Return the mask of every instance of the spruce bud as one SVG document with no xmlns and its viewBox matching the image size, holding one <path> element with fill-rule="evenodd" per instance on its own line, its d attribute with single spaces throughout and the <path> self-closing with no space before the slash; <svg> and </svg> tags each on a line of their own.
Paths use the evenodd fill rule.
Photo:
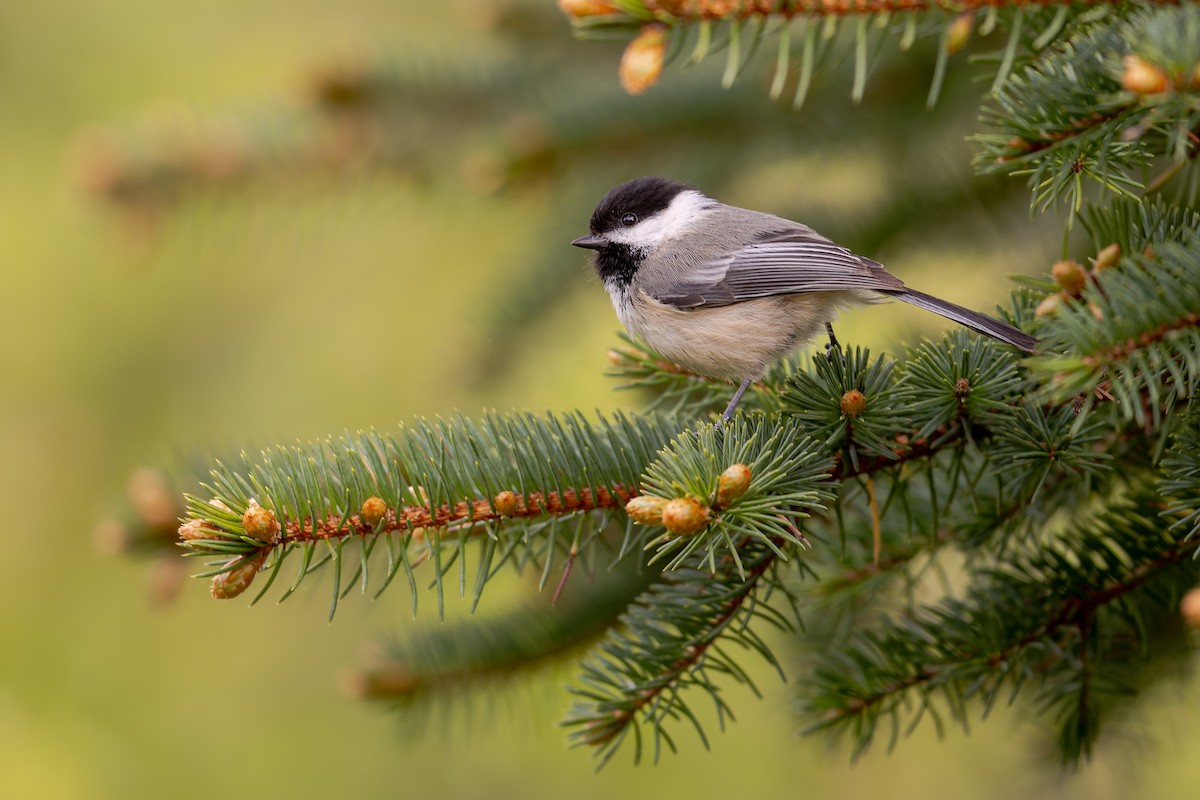
<svg viewBox="0 0 1200 800">
<path fill-rule="evenodd" d="M 251 498 L 247 509 L 243 515 L 242 522 L 246 535 L 264 542 L 270 542 L 280 531 L 280 525 L 270 510 L 261 506 L 255 499 Z"/>
<path fill-rule="evenodd" d="M 497 514 L 506 517 L 514 516 L 519 509 L 518 497 L 515 493 L 509 490 L 505 490 L 498 493 L 493 499 L 493 506 Z"/>
<path fill-rule="evenodd" d="M 1063 260 L 1054 264 L 1051 270 L 1051 274 L 1056 283 L 1065 291 L 1072 294 L 1077 294 L 1086 286 L 1087 274 L 1081 265 L 1072 260 Z"/>
<path fill-rule="evenodd" d="M 244 556 L 228 563 L 238 562 L 236 566 L 225 572 L 214 576 L 210 585 L 210 594 L 216 599 L 231 599 L 243 593 L 250 585 L 265 560 L 265 552 L 255 556 Z"/>
<path fill-rule="evenodd" d="M 360 517 L 363 522 L 373 528 L 379 524 L 386 516 L 388 509 L 384 500 L 376 496 L 372 496 L 364 500 L 360 508 Z"/>
<path fill-rule="evenodd" d="M 1093 271 L 1097 273 L 1113 267 L 1118 263 L 1121 256 L 1121 246 L 1117 243 L 1113 243 L 1101 250 L 1097 255 L 1093 261 Z"/>
<path fill-rule="evenodd" d="M 948 55 L 954 55 L 968 42 L 972 31 L 974 13 L 969 11 L 960 14 L 951 22 L 947 30 L 946 46 Z"/>
<path fill-rule="evenodd" d="M 181 539 L 185 541 L 192 541 L 196 540 L 217 538 L 215 534 L 216 528 L 211 523 L 206 520 L 193 518 L 187 520 L 178 527 L 178 534 Z"/>
<path fill-rule="evenodd" d="M 720 476 L 718 483 L 717 502 L 719 506 L 725 506 L 744 495 L 748 488 L 752 477 L 751 471 L 746 464 L 736 463 L 727 468 Z"/>
<path fill-rule="evenodd" d="M 662 523 L 670 533 L 682 536 L 691 535 L 704 528 L 708 521 L 709 509 L 692 497 L 670 499 L 662 508 Z"/>
<path fill-rule="evenodd" d="M 862 415 L 867 405 L 867 400 L 864 394 L 860 391 L 856 389 L 851 389 L 843 394 L 840 401 L 840 407 L 843 414 L 848 417 L 852 418 L 856 418 Z"/>
<path fill-rule="evenodd" d="M 622 56 L 619 67 L 619 79 L 626 92 L 632 95 L 637 95 L 642 93 L 657 81 L 663 68 L 666 49 L 666 27 L 660 24 L 651 24 L 642 28 L 641 32 L 628 44 Z"/>
<path fill-rule="evenodd" d="M 558 0 L 558 4 L 563 13 L 570 17 L 577 18 L 618 13 L 617 7 L 607 0 Z"/>
<path fill-rule="evenodd" d="M 1166 91 L 1169 85 L 1168 77 L 1164 70 L 1138 56 L 1130 54 L 1123 57 L 1124 69 L 1121 79 L 1122 86 L 1127 90 L 1140 95 L 1147 95 L 1159 93 Z"/>
<path fill-rule="evenodd" d="M 1035 316 L 1040 318 L 1053 316 L 1057 314 L 1063 302 L 1063 297 L 1059 294 L 1053 294 L 1044 298 L 1036 307 Z"/>
<path fill-rule="evenodd" d="M 644 525 L 658 525 L 663 523 L 663 511 L 668 501 L 662 498 L 646 495 L 639 495 L 629 500 L 625 507 L 627 513 L 636 523 Z"/>
</svg>

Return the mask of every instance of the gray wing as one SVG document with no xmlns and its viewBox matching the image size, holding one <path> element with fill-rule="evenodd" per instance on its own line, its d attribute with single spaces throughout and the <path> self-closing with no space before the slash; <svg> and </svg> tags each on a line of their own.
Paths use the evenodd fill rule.
<svg viewBox="0 0 1200 800">
<path fill-rule="evenodd" d="M 659 301 L 679 308 L 716 307 L 756 298 L 788 294 L 856 289 L 869 289 L 888 292 L 904 291 L 904 284 L 875 261 L 859 256 L 809 230 L 786 230 L 763 236 L 733 252 L 688 271 L 689 280 L 655 287 L 650 293 Z"/>
</svg>

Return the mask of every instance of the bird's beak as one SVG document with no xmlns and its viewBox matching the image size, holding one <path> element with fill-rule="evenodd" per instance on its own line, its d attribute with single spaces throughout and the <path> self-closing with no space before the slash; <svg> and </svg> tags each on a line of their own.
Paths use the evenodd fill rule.
<svg viewBox="0 0 1200 800">
<path fill-rule="evenodd" d="M 576 239 L 570 243 L 574 246 L 587 249 L 597 250 L 602 249 L 609 244 L 608 240 L 602 236 L 590 234 Z"/>
</svg>

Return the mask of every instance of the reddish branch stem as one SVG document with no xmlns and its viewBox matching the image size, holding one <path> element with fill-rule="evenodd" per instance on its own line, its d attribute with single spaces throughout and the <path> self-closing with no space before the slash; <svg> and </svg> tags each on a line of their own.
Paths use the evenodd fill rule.
<svg viewBox="0 0 1200 800">
<path fill-rule="evenodd" d="M 617 484 L 610 487 L 586 488 L 579 490 L 568 489 L 562 492 L 533 492 L 524 498 L 517 496 L 515 510 L 501 515 L 487 500 L 461 501 L 452 506 L 444 504 L 432 510 L 423 506 L 405 506 L 397 510 L 388 509 L 382 532 L 411 531 L 421 528 L 444 528 L 461 524 L 476 525 L 505 518 L 517 518 L 590 511 L 609 508 L 621 508 L 637 492 Z M 291 520 L 284 527 L 283 543 L 288 543 L 377 533 L 375 528 L 354 514 L 343 525 L 339 516 L 331 515 L 314 523 L 311 519 Z"/>
<path fill-rule="evenodd" d="M 754 17 L 777 16 L 788 18 L 805 15 L 822 16 L 840 16 L 940 10 L 956 13 L 975 11 L 991 7 L 1040 7 L 1054 5 L 1093 5 L 1101 3 L 1115 4 L 1121 0 L 791 0 L 784 2 L 776 0 L 649 0 L 645 4 L 660 16 L 687 22 L 746 19 Z M 1176 4 L 1176 0 L 1159 0 L 1164 4 Z"/>
</svg>

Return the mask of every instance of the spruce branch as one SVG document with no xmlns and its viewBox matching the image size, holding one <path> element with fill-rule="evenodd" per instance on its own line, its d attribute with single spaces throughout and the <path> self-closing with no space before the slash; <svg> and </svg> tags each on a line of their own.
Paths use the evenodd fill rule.
<svg viewBox="0 0 1200 800">
<path fill-rule="evenodd" d="M 903 51 L 910 47 L 919 34 L 938 36 L 938 56 L 928 100 L 932 107 L 941 91 L 949 58 L 964 47 L 978 21 L 982 34 L 994 30 L 1002 14 L 1009 29 L 1008 41 L 998 59 L 995 87 L 999 87 L 1011 71 L 1019 50 L 1040 51 L 1070 28 L 1069 20 L 1095 18 L 1097 5 L 1124 8 L 1124 0 L 1103 0 L 1099 3 L 1070 0 L 919 0 L 799 0 L 795 2 L 656 2 L 652 0 L 619 0 L 600 3 L 560 3 L 581 38 L 610 38 L 635 33 L 622 58 L 619 72 L 622 85 L 632 94 L 639 94 L 657 82 L 666 62 L 686 46 L 684 41 L 692 30 L 696 31 L 690 59 L 694 64 L 724 50 L 726 62 L 722 84 L 726 89 L 735 82 L 766 38 L 777 37 L 775 77 L 771 87 L 772 100 L 781 96 L 791 72 L 793 28 L 800 30 L 799 67 L 792 107 L 799 108 L 807 97 L 815 67 L 827 53 L 829 42 L 840 27 L 853 29 L 844 38 L 853 48 L 854 72 L 852 98 L 861 102 L 870 66 L 870 53 L 877 53 L 884 38 L 894 37 Z"/>
<path fill-rule="evenodd" d="M 777 416 L 737 417 L 721 429 L 708 424 L 675 437 L 646 469 L 641 486 L 642 498 L 662 500 L 661 523 L 666 527 L 660 535 L 649 535 L 644 547 L 656 551 L 651 561 L 665 560 L 667 571 L 700 561 L 715 573 L 718 560 L 730 559 L 741 577 L 744 569 L 739 552 L 749 543 L 767 547 L 786 560 L 786 548 L 805 548 L 807 544 L 796 526 L 800 520 L 824 509 L 824 502 L 833 497 L 826 483 L 830 462 L 813 440 L 801 436 L 799 428 L 780 424 Z M 702 527 L 692 532 L 667 520 L 668 504 L 674 497 L 692 500 L 701 516 Z"/>
<path fill-rule="evenodd" d="M 1041 376 L 1049 396 L 1059 399 L 1082 392 L 1090 393 L 1101 384 L 1115 398 L 1123 418 L 1157 427 L 1162 423 L 1164 407 L 1191 397 L 1200 385 L 1200 251 L 1200 231 L 1184 229 L 1180 241 L 1159 241 L 1148 255 L 1133 255 L 1122 258 L 1119 268 L 1093 272 L 1078 301 L 1062 304 L 1046 326 L 1043 339 L 1048 350 L 1064 354 L 1031 358 L 1032 369 Z"/>
<path fill-rule="evenodd" d="M 559 601 L 549 602 L 543 593 L 527 600 L 512 610 L 484 619 L 426 628 L 386 644 L 383 653 L 351 676 L 351 689 L 361 698 L 405 710 L 408 719 L 430 705 L 427 700 L 439 695 L 453 701 L 468 693 L 476 697 L 493 694 L 497 687 L 540 667 L 559 661 L 612 629 L 619 614 L 655 580 L 656 573 L 626 559 L 609 570 L 600 569 L 586 582 L 577 582 L 568 588 Z"/>
<path fill-rule="evenodd" d="M 735 569 L 730 555 L 725 557 L 716 576 L 705 570 L 680 569 L 666 574 L 621 616 L 622 628 L 610 633 L 583 666 L 582 685 L 571 689 L 578 699 L 563 724 L 574 729 L 571 735 L 574 744 L 594 747 L 601 766 L 609 760 L 632 731 L 635 760 L 640 760 L 643 748 L 642 725 L 651 727 L 655 762 L 664 744 L 673 751 L 676 747 L 669 725 L 689 721 L 707 748 L 707 738 L 701 723 L 687 703 L 686 690 L 697 688 L 710 696 L 721 728 L 733 714 L 721 696 L 717 678 L 727 678 L 758 691 L 747 673 L 739 665 L 728 645 L 756 652 L 779 670 L 780 666 L 751 624 L 759 620 L 787 629 L 789 621 L 763 601 L 777 583 L 778 549 L 748 543 L 742 550 L 743 569 Z"/>
<path fill-rule="evenodd" d="M 1009 477 L 1019 496 L 1028 498 L 1029 504 L 1034 504 L 1043 485 L 1054 472 L 1061 471 L 1087 478 L 1095 476 L 1110 468 L 1111 456 L 1099 447 L 1106 432 L 1105 426 L 1096 414 L 1082 414 L 1071 406 L 1049 409 L 1028 401 L 1021 405 L 1021 413 L 1008 418 L 999 426 L 992 444 L 991 455 L 995 461 L 997 473 Z"/>
<path fill-rule="evenodd" d="M 665 16 L 687 21 L 741 19 L 763 16 L 790 17 L 804 15 L 855 15 L 906 12 L 922 12 L 936 9 L 958 13 L 996 7 L 1005 7 L 1071 5 L 1087 5 L 1107 2 L 1115 3 L 1121 0 L 988 0 L 743 0 L 731 3 L 726 0 L 636 0 L 628 3 L 616 3 L 632 14 L 639 14 L 639 5 L 659 20 Z"/>
<path fill-rule="evenodd" d="M 1077 212 L 1085 199 L 1085 179 L 1116 195 L 1136 196 L 1143 188 L 1137 175 L 1159 154 L 1178 163 L 1162 179 L 1174 175 L 1195 152 L 1200 115 L 1194 71 L 1200 64 L 1200 10 L 1190 3 L 1177 7 L 1143 5 L 1122 24 L 1095 25 L 1054 46 L 1009 78 L 994 96 L 997 106 L 985 109 L 984 120 L 998 132 L 974 137 L 983 147 L 975 162 L 980 172 L 1027 175 L 1035 206 L 1044 209 L 1061 199 Z"/>
<path fill-rule="evenodd" d="M 401 572 L 415 588 L 416 568 L 426 561 L 438 592 L 457 565 L 461 592 L 467 587 L 467 544 L 477 542 L 475 600 L 500 565 L 540 566 L 544 585 L 556 553 L 565 550 L 564 577 L 576 552 L 594 557 L 596 543 L 621 539 L 616 517 L 594 516 L 633 499 L 625 513 L 643 526 L 625 524 L 617 558 L 652 549 L 668 568 L 629 608 L 585 668 L 569 723 L 576 743 L 592 745 L 603 764 L 632 733 L 639 758 L 646 725 L 652 733 L 655 758 L 664 745 L 674 749 L 673 723 L 686 720 L 706 736 L 691 706 L 692 688 L 713 699 L 720 724 L 731 712 L 721 694 L 723 681 L 751 684 L 736 655 L 738 647 L 776 662 L 761 638 L 761 622 L 787 627 L 787 619 L 766 601 L 776 589 L 795 606 L 798 601 L 780 581 L 779 566 L 809 542 L 795 525 L 808 514 L 819 514 L 836 486 L 841 502 L 853 492 L 856 478 L 878 476 L 888 488 L 877 517 L 901 496 L 904 514 L 932 514 L 934 537 L 918 546 L 888 552 L 890 571 L 900 575 L 915 556 L 949 544 L 956 535 L 937 523 L 958 509 L 1009 503 L 988 519 L 1004 526 L 1015 509 L 1062 486 L 1080 486 L 1106 471 L 1096 413 L 1077 421 L 1073 400 L 1049 409 L 1022 400 L 1029 381 L 1009 351 L 958 331 L 918 348 L 905 365 L 852 348 L 844 356 L 816 357 L 807 370 L 785 369 L 771 391 L 784 414 L 740 414 L 722 430 L 702 423 L 680 433 L 677 417 L 599 419 L 491 415 L 481 420 L 419 421 L 394 438 L 371 433 L 265 453 L 236 472 L 220 467 L 206 487 L 214 500 L 193 500 L 186 545 L 200 554 L 219 555 L 213 592 L 225 597 L 246 586 L 258 570 L 276 573 L 287 552 L 300 552 L 302 564 L 289 594 L 304 576 L 329 564 L 334 572 L 334 602 L 365 574 L 375 542 L 388 551 L 384 587 Z M 426 688 L 452 687 L 506 673 L 518 660 L 500 635 L 466 648 L 484 658 L 477 672 L 460 661 L 429 668 L 421 680 L 409 662 L 394 661 L 363 677 L 365 690 L 406 704 Z M 980 494 L 978 483 L 998 463 L 1015 473 L 1017 490 L 999 481 L 994 499 Z M 665 504 L 685 499 L 697 519 L 668 522 Z M 914 465 L 930 476 L 928 498 L 911 491 Z M 348 582 L 341 579 L 354 549 L 341 553 L 346 541 L 358 542 L 357 570 Z M 1033 482 L 1017 479 L 1035 472 L 1014 467 L 1035 456 L 1045 463 Z M 647 354 L 643 369 L 675 374 L 673 365 Z M 926 680 L 910 675 L 896 678 L 897 691 L 919 687 Z M 834 594 L 853 593 L 862 580 L 840 581 Z M 538 652 L 548 655 L 566 640 L 547 637 Z M 576 520 L 575 534 L 563 537 L 560 516 Z M 635 503 L 656 503 L 649 519 L 640 518 Z M 427 647 L 434 654 L 447 648 L 435 642 Z M 801 575 L 813 568 L 796 558 Z"/>
<path fill-rule="evenodd" d="M 1171 504 L 1162 512 L 1163 517 L 1171 521 L 1172 529 L 1185 529 L 1184 538 L 1190 539 L 1200 533 L 1200 415 L 1193 400 L 1189 414 L 1180 430 L 1175 436 L 1171 449 L 1162 462 L 1163 476 L 1158 483 L 1165 501 Z"/>
<path fill-rule="evenodd" d="M 584 30 L 591 28 L 608 29 L 618 25 L 651 21 L 666 23 L 683 23 L 729 21 L 745 21 L 769 18 L 868 16 L 911 12 L 918 13 L 938 10 L 959 14 L 997 8 L 1010 8 L 1060 6 L 1117 5 L 1126 0 L 741 0 L 737 2 L 726 0 L 610 0 L 598 3 L 563 0 L 559 4 L 575 25 Z M 1175 0 L 1162 0 L 1171 4 Z"/>
<path fill-rule="evenodd" d="M 965 727 L 968 715 L 967 701 L 979 701 L 985 716 L 1007 685 L 1012 700 L 1028 680 L 1036 678 L 1043 684 L 1043 710 L 1057 713 L 1064 756 L 1071 763 L 1087 755 L 1098 730 L 1095 719 L 1088 718 L 1098 693 L 1114 691 L 1105 676 L 1147 655 L 1126 641 L 1142 641 L 1151 616 L 1174 615 L 1178 596 L 1197 579 L 1193 548 L 1167 535 L 1155 518 L 1131 503 L 1125 503 L 1069 530 L 1055 545 L 1020 555 L 995 568 L 978 573 L 967 596 L 924 607 L 879 632 L 862 633 L 845 650 L 825 652 L 813 691 L 804 699 L 807 710 L 818 718 L 808 730 L 833 730 L 853 737 L 856 755 L 869 748 L 881 723 L 890 719 L 892 747 L 902 730 L 907 733 L 928 713 L 941 728 L 941 708 Z"/>
<path fill-rule="evenodd" d="M 913 417 L 920 426 L 915 435 L 919 439 L 933 435 L 935 431 L 961 428 L 969 436 L 974 428 L 989 428 L 1010 415 L 1015 401 L 1028 388 L 1011 351 L 993 340 L 980 338 L 962 330 L 951 331 L 939 343 L 925 342 L 907 356 L 903 370 L 903 382 L 912 400 Z"/>
<path fill-rule="evenodd" d="M 892 439 L 897 432 L 909 430 L 911 421 L 904 410 L 910 396 L 896 378 L 897 361 L 882 356 L 871 362 L 869 350 L 854 348 L 813 360 L 813 369 L 795 374 L 784 397 L 784 412 L 810 428 L 825 446 L 837 452 L 851 468 L 857 468 L 861 457 L 894 458 Z"/>
<path fill-rule="evenodd" d="M 300 569 L 285 597 L 318 568 L 331 564 L 334 575 L 332 614 L 340 596 L 344 546 L 357 542 L 358 564 L 353 573 L 367 590 L 369 558 L 380 541 L 387 555 L 381 591 L 401 572 L 414 585 L 414 567 L 430 560 L 440 598 L 447 572 L 457 561 L 461 590 L 465 583 L 465 550 L 470 540 L 480 540 L 476 602 L 488 578 L 505 562 L 542 564 L 544 584 L 557 551 L 594 547 L 606 511 L 620 508 L 633 493 L 645 465 L 679 427 L 678 421 L 663 416 L 634 418 L 620 415 L 591 422 L 581 415 L 490 415 L 479 420 L 418 420 L 395 435 L 368 432 L 265 452 L 256 460 L 245 454 L 241 471 L 218 463 L 204 489 L 211 499 L 189 496 L 189 519 L 180 529 L 183 545 L 194 555 L 222 557 L 206 575 L 221 575 L 272 552 L 275 559 L 265 565 L 273 579 L 285 558 L 295 551 L 301 555 Z M 250 529 L 248 517 L 257 506 L 271 514 L 271 527 L 265 532 Z M 578 519 L 582 527 L 560 540 L 562 522 Z"/>
<path fill-rule="evenodd" d="M 1167 202 L 1160 194 L 1141 200 L 1121 198 L 1104 205 L 1090 204 L 1080 215 L 1080 223 L 1090 237 L 1094 251 L 1098 254 L 1116 245 L 1115 255 L 1141 253 L 1149 256 L 1160 243 L 1171 241 L 1183 241 L 1190 231 L 1200 231 L 1200 214 L 1194 209 Z"/>
</svg>

